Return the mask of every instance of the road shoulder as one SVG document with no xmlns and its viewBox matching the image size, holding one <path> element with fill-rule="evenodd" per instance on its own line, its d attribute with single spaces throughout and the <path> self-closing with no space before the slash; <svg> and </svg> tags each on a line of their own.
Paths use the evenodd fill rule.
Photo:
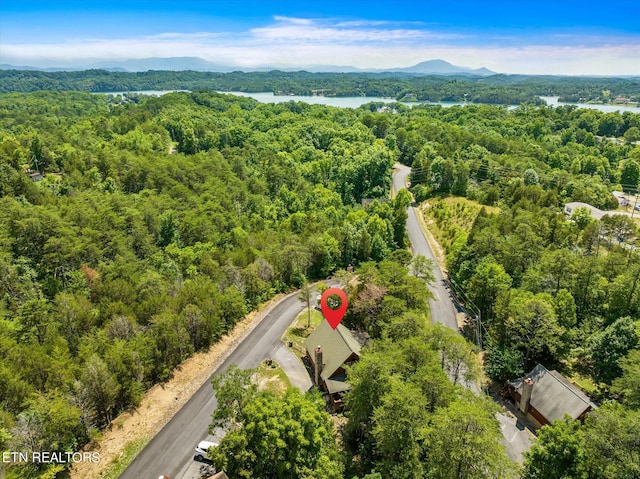
<svg viewBox="0 0 640 479">
<path fill-rule="evenodd" d="M 242 341 L 269 313 L 280 302 L 296 292 L 288 295 L 281 294 L 261 306 L 259 310 L 250 313 L 206 352 L 195 354 L 176 367 L 170 380 L 164 383 L 155 385 L 146 392 L 140 404 L 134 411 L 122 413 L 113 422 L 110 429 L 104 431 L 97 445 L 92 450 L 100 455 L 100 463 L 83 462 L 75 464 L 70 471 L 70 479 L 86 479 L 103 477 L 121 461 L 131 461 L 150 439 L 154 437 L 162 428 L 199 389 Z M 132 454 L 131 446 L 139 450 Z"/>
</svg>

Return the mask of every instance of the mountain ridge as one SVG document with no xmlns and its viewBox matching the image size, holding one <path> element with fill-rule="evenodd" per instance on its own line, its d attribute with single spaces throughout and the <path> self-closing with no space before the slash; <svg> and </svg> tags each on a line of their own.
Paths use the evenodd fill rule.
<svg viewBox="0 0 640 479">
<path fill-rule="evenodd" d="M 258 71 L 271 71 L 276 70 L 288 72 L 295 71 L 307 71 L 311 73 L 329 72 L 334 73 L 395 73 L 444 75 L 463 74 L 478 76 L 489 76 L 497 73 L 483 67 L 476 69 L 454 65 L 444 60 L 438 59 L 424 61 L 408 67 L 386 68 L 361 68 L 350 66 L 328 65 L 302 65 L 298 66 L 282 65 L 268 65 L 248 68 L 218 64 L 198 57 L 148 57 L 150 58 L 104 61 L 82 62 L 76 65 L 43 67 L 31 66 L 18 66 L 7 63 L 0 64 L 0 70 L 26 70 L 55 72 L 59 71 L 78 71 L 94 69 L 100 69 L 109 71 L 142 72 L 155 70 L 172 71 L 196 71 L 224 73 L 235 71 L 253 72 Z"/>
<path fill-rule="evenodd" d="M 408 73 L 431 74 L 468 74 L 481 76 L 485 76 L 497 74 L 497 72 L 492 71 L 484 67 L 476 69 L 472 69 L 467 67 L 456 66 L 444 60 L 438 59 L 434 59 L 421 62 L 410 67 L 386 70 L 387 71 Z"/>
</svg>

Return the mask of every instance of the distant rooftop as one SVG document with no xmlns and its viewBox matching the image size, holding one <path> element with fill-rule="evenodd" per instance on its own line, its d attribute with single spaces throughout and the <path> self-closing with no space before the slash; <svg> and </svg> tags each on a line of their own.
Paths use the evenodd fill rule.
<svg viewBox="0 0 640 479">
<path fill-rule="evenodd" d="M 564 212 L 571 217 L 577 208 L 581 207 L 586 208 L 594 219 L 599 220 L 606 215 L 624 215 L 628 216 L 627 212 L 613 211 L 603 211 L 598 208 L 586 203 L 578 202 L 572 202 L 565 204 Z"/>
<path fill-rule="evenodd" d="M 535 409 L 551 423 L 558 419 L 562 419 L 566 413 L 573 419 L 577 419 L 587 411 L 598 407 L 581 390 L 556 371 L 549 371 L 539 363 L 529 374 L 522 378 L 510 382 L 521 394 L 524 379 L 531 378 L 534 383 L 530 401 L 531 406 Z"/>
</svg>

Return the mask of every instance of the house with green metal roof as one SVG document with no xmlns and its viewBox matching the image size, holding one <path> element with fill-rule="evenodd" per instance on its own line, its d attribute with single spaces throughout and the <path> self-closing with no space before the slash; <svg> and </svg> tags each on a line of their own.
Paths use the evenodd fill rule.
<svg viewBox="0 0 640 479">
<path fill-rule="evenodd" d="M 308 357 L 314 372 L 314 382 L 318 388 L 325 390 L 329 395 L 334 409 L 339 411 L 342 407 L 342 395 L 351 388 L 346 379 L 346 373 L 345 366 L 350 365 L 360 359 L 361 344 L 351 332 L 341 323 L 334 331 L 326 321 L 322 322 L 307 338 L 305 344 Z"/>
</svg>

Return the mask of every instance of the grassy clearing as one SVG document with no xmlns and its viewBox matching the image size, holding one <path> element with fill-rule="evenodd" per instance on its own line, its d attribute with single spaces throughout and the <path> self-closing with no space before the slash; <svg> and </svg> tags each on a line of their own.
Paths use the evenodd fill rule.
<svg viewBox="0 0 640 479">
<path fill-rule="evenodd" d="M 305 354 L 305 340 L 309 335 L 324 319 L 320 311 L 311 308 L 311 314 L 310 327 L 307 328 L 308 318 L 308 310 L 306 309 L 301 312 L 296 318 L 292 324 L 287 330 L 282 339 L 283 341 L 296 355 L 301 354 Z M 292 342 L 292 346 L 288 345 Z"/>
<path fill-rule="evenodd" d="M 423 204 L 421 208 L 429 229 L 448 255 L 460 247 L 466 242 L 466 239 L 480 210 L 484 207 L 488 214 L 492 214 L 500 212 L 499 208 L 481 205 L 477 202 L 461 197 L 449 197 L 445 198 L 434 198 Z"/>
<path fill-rule="evenodd" d="M 255 378 L 260 388 L 276 394 L 284 393 L 291 385 L 291 384 L 287 376 L 280 366 L 274 361 L 269 364 L 269 360 L 264 360 L 257 369 Z"/>
<path fill-rule="evenodd" d="M 589 394 L 593 396 L 597 396 L 598 392 L 598 387 L 590 378 L 586 377 L 574 372 L 571 376 L 568 376 L 568 380 L 573 383 L 579 386 L 583 390 Z"/>
<path fill-rule="evenodd" d="M 112 461 L 100 477 L 103 479 L 117 479 L 131 463 L 135 458 L 150 441 L 150 438 L 145 437 L 128 443 L 118 457 Z"/>
</svg>

